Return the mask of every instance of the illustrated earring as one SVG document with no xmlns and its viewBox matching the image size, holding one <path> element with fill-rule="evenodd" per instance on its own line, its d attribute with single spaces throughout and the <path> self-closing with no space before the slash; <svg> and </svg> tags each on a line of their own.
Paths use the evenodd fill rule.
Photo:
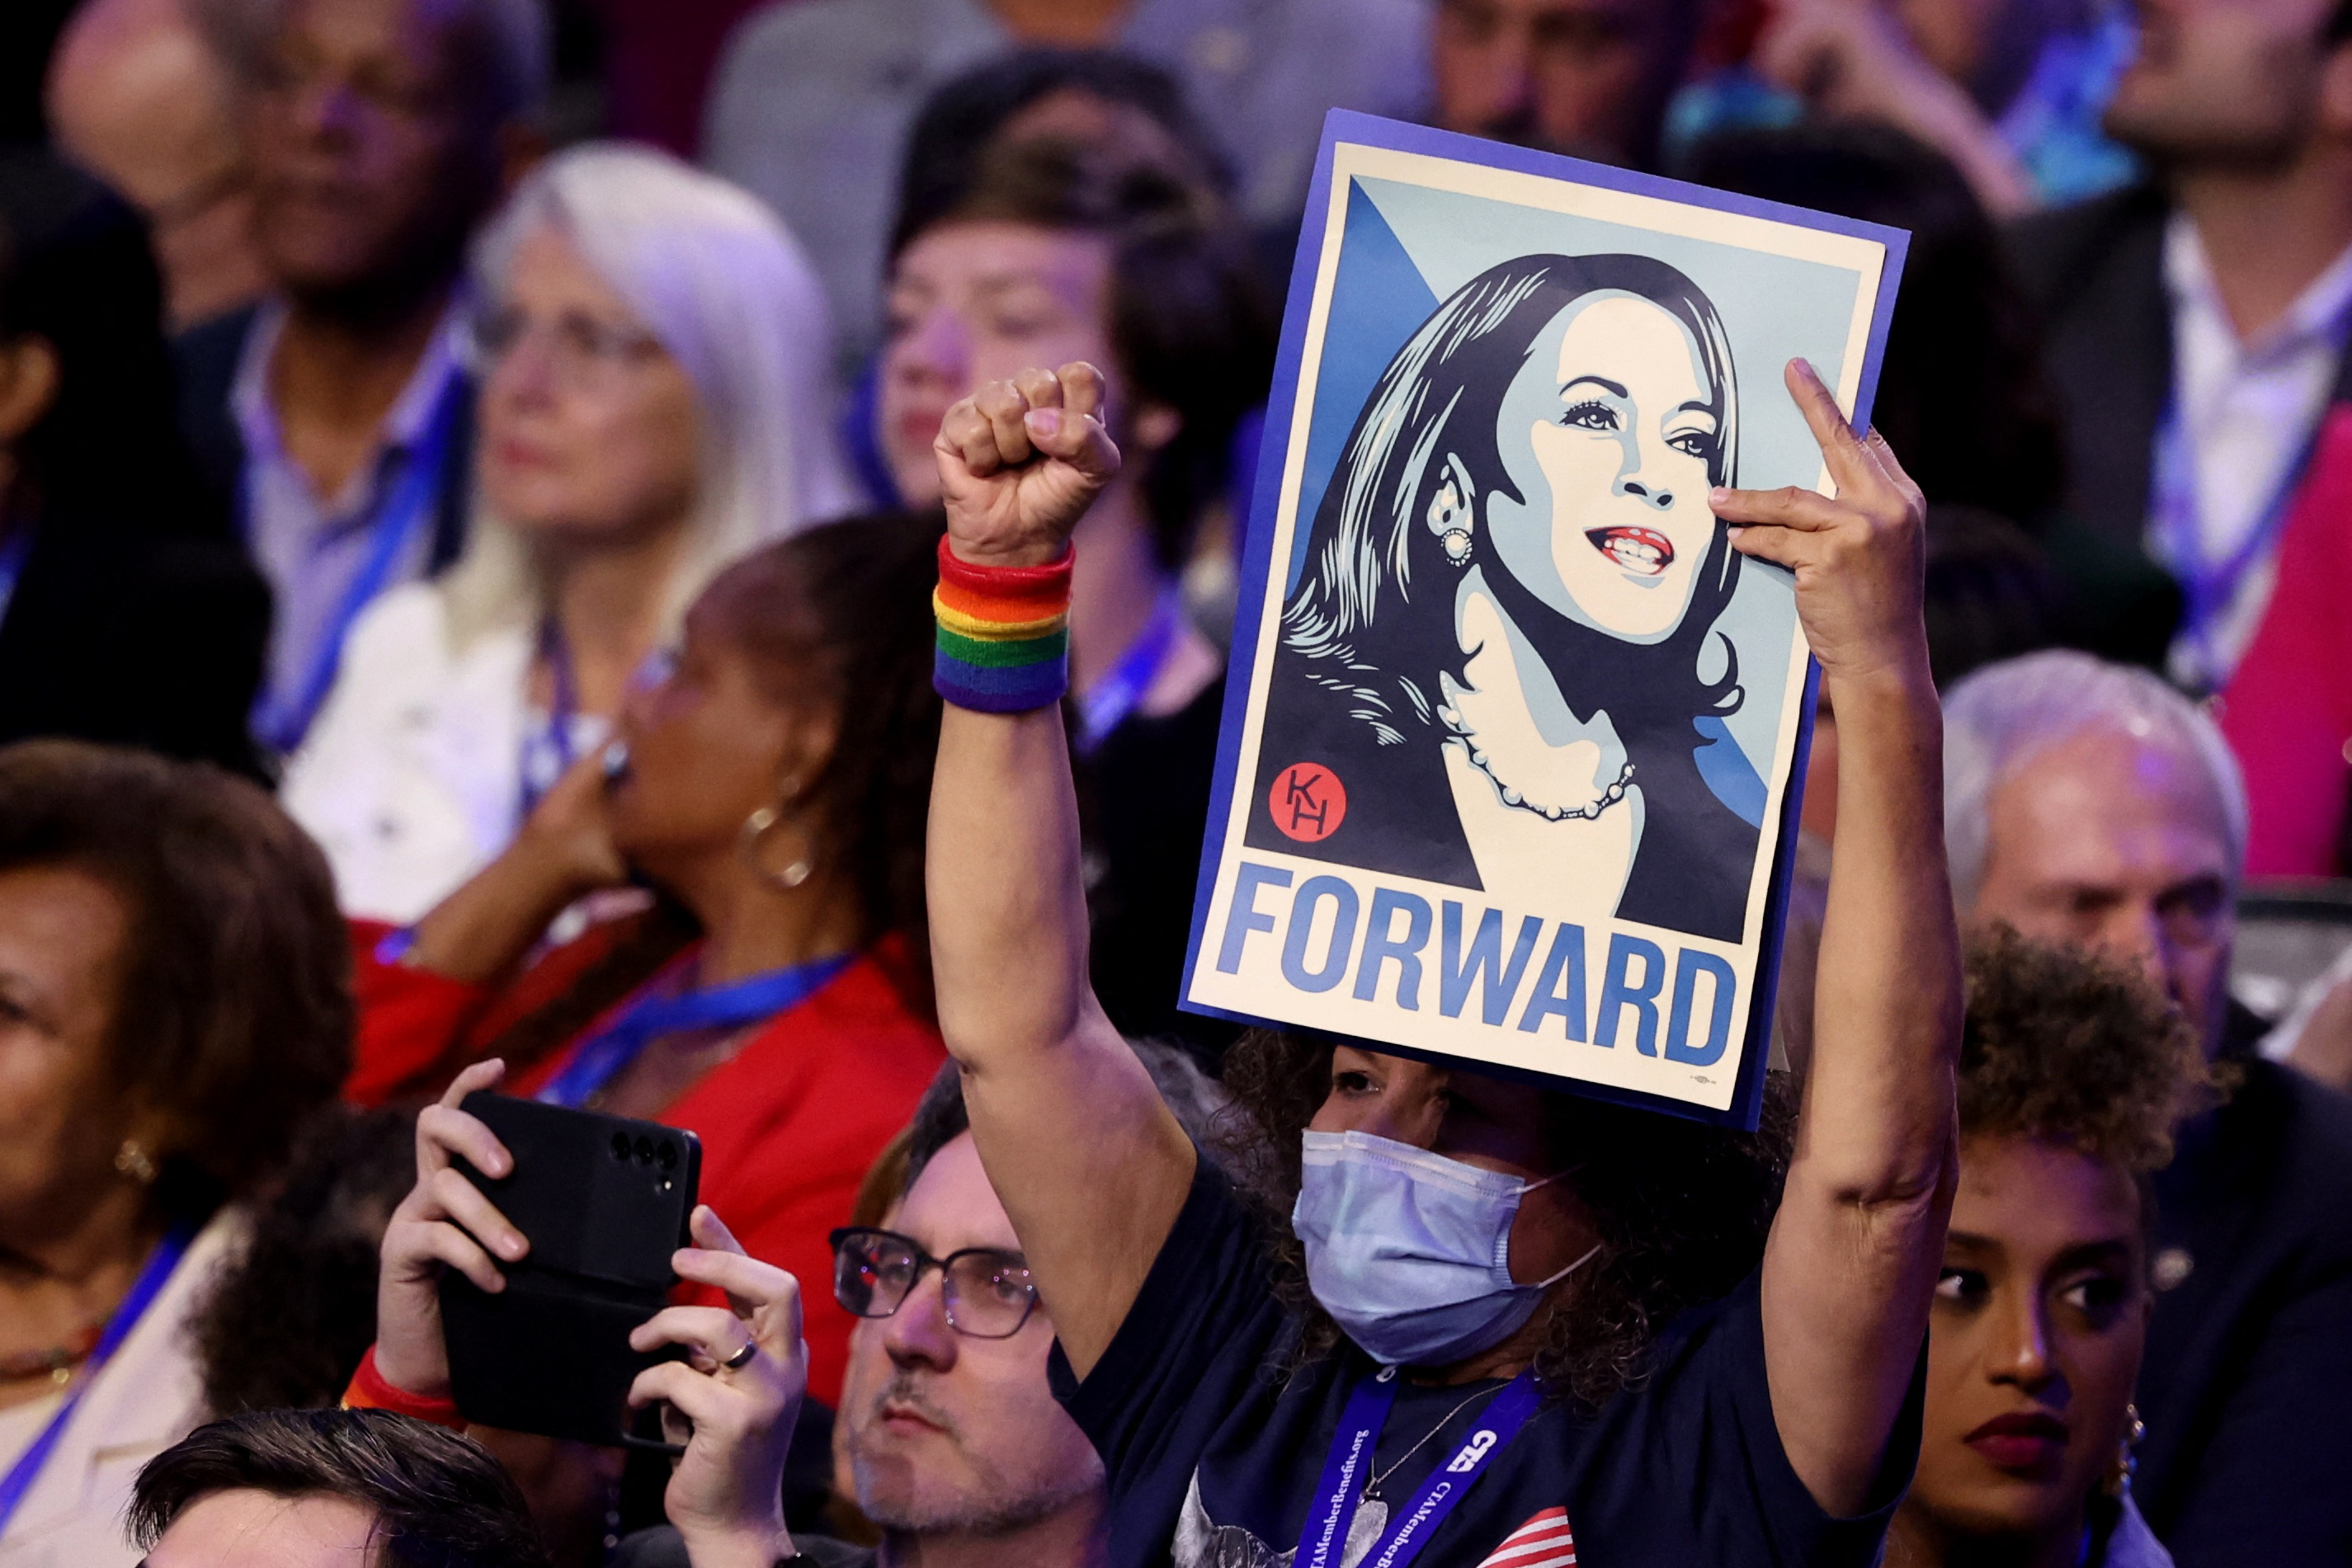
<svg viewBox="0 0 2352 1568">
<path fill-rule="evenodd" d="M 142 1186 L 152 1186 L 158 1176 L 158 1168 L 151 1157 L 137 1140 L 126 1138 L 114 1157 L 113 1164 L 116 1170 Z"/>
<path fill-rule="evenodd" d="M 2126 1406 L 2126 1430 L 2116 1457 L 2111 1465 L 2105 1479 L 2105 1490 L 2109 1498 L 2119 1500 L 2129 1496 L 2137 1464 L 2137 1450 L 2146 1437 L 2147 1428 L 2134 1403 Z"/>
<path fill-rule="evenodd" d="M 801 790 L 797 779 L 787 780 L 781 792 L 782 803 L 777 806 L 761 806 L 746 818 L 738 848 L 747 865 L 766 883 L 779 891 L 790 891 L 804 883 L 814 872 L 816 850 L 814 835 L 785 810 Z M 772 864 L 764 841 L 779 829 L 798 833 L 800 841 L 793 856 L 779 867 Z"/>
<path fill-rule="evenodd" d="M 1436 537 L 1448 562 L 1458 569 L 1467 567 L 1475 551 L 1471 526 L 1475 519 L 1475 488 L 1459 457 L 1448 453 L 1446 476 L 1432 497 L 1424 522 Z"/>
</svg>

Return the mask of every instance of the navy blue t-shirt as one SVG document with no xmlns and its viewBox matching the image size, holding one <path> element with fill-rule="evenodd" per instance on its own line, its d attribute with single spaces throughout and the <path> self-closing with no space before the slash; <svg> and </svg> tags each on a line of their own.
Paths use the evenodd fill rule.
<svg viewBox="0 0 2352 1568">
<path fill-rule="evenodd" d="M 1113 1343 L 1082 1385 L 1055 1345 L 1048 1367 L 1055 1392 L 1108 1467 L 1113 1568 L 1281 1568 L 1297 1544 L 1349 1393 L 1374 1365 L 1352 1347 L 1293 1367 L 1297 1322 L 1272 1297 L 1262 1225 L 1205 1158 L 1182 1212 Z M 1832 1519 L 1815 1502 L 1785 1458 L 1769 1406 L 1756 1276 L 1720 1301 L 1682 1315 L 1664 1333 L 1648 1378 L 1589 1416 L 1548 1403 L 1490 1463 L 1423 1550 L 1417 1567 L 1663 1568 L 1689 1564 L 1869 1568 L 1918 1453 L 1920 1394 L 1916 1384 L 1864 1515 Z M 1367 1552 L 1388 1511 L 1408 1505 L 1436 1464 L 1454 1457 L 1502 1384 L 1401 1387 L 1373 1458 L 1380 1500 L 1360 1507 L 1343 1568 Z"/>
</svg>

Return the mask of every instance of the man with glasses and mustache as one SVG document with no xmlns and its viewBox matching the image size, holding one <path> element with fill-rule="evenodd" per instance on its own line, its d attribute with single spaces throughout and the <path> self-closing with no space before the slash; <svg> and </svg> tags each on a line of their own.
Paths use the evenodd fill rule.
<svg viewBox="0 0 2352 1568">
<path fill-rule="evenodd" d="M 835 1231 L 835 1298 L 857 1318 L 834 1439 L 835 1489 L 881 1531 L 881 1543 L 870 1552 L 802 1534 L 795 1545 L 817 1568 L 895 1568 L 950 1563 L 958 1568 L 1090 1568 L 1101 1562 L 1107 1519 L 1103 1466 L 1086 1437 L 1051 1393 L 1045 1370 L 1055 1326 L 1041 1306 L 1012 1224 L 981 1166 L 969 1129 L 960 1078 L 951 1064 L 933 1082 L 905 1135 L 906 1179 L 878 1225 Z M 1136 1048 L 1179 1121 L 1204 1145 L 1220 1095 L 1178 1049 L 1143 1041 Z M 612 1568 L 686 1568 L 685 1545 L 674 1531 L 664 1528 L 625 1541 Z"/>
</svg>

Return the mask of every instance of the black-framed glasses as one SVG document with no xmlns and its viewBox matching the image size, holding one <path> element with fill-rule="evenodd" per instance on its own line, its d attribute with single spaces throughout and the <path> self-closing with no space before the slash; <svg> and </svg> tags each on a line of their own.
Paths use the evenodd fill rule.
<svg viewBox="0 0 2352 1568">
<path fill-rule="evenodd" d="M 880 1228 L 854 1228 L 833 1230 L 829 1239 L 835 1254 L 835 1294 L 842 1308 L 863 1319 L 891 1317 L 930 1269 L 941 1271 L 943 1304 L 950 1326 L 960 1334 L 981 1339 L 1004 1339 L 1019 1332 L 1037 1305 L 1037 1292 L 1024 1258 L 1017 1252 L 993 1248 L 963 1248 L 942 1259 L 932 1258 L 909 1238 Z"/>
</svg>

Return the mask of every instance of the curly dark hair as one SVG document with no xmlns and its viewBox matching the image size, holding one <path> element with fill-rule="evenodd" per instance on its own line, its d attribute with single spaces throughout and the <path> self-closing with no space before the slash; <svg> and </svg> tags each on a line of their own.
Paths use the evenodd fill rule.
<svg viewBox="0 0 2352 1568">
<path fill-rule="evenodd" d="M 2134 972 L 2104 957 L 2027 940 L 2004 925 L 1971 945 L 1966 967 L 1966 1009 L 1958 1088 L 1961 1135 L 2026 1138 L 2059 1144 L 2144 1177 L 2171 1158 L 2174 1130 L 2182 1119 L 2211 1103 L 2218 1090 L 2194 1027 L 2165 997 Z"/>
<path fill-rule="evenodd" d="M 329 1105 L 307 1126 L 273 1191 L 255 1207 L 250 1232 L 206 1291 L 191 1327 L 209 1410 L 218 1416 L 267 1409 L 327 1407 L 336 1403 L 375 1337 L 380 1244 L 391 1214 L 415 1182 L 414 1114 L 394 1109 L 362 1110 Z"/>
<path fill-rule="evenodd" d="M 1549 1396 L 1591 1410 L 1643 1378 L 1657 1333 L 1678 1312 L 1723 1296 L 1759 1264 L 1787 1169 L 1795 1121 L 1795 1095 L 1786 1074 L 1774 1073 L 1768 1086 L 1759 1130 L 1751 1134 L 1559 1092 L 1544 1092 L 1547 1142 L 1560 1166 L 1576 1166 L 1572 1185 L 1600 1227 L 1602 1252 L 1550 1306 L 1548 1333 L 1534 1365 Z M 1216 1120 L 1215 1154 L 1264 1217 L 1271 1244 L 1275 1293 L 1301 1322 L 1300 1355 L 1309 1358 L 1331 1352 L 1343 1336 L 1309 1291 L 1302 1249 L 1288 1219 L 1301 1184 L 1302 1133 L 1329 1091 L 1333 1038 L 1255 1029 L 1237 1040 L 1226 1058 L 1223 1082 L 1233 1103 Z"/>
<path fill-rule="evenodd" d="M 250 1196 L 283 1161 L 303 1120 L 333 1096 L 351 1068 L 355 1020 L 349 943 L 323 854 L 260 788 L 209 765 L 172 761 L 144 751 L 62 740 L 32 740 L 0 748 L 0 870 L 68 868 L 95 879 L 121 902 L 129 925 L 109 1047 L 110 1078 L 127 1101 L 150 1096 L 167 1119 L 152 1202 L 173 1218 L 200 1217 L 222 1199 Z"/>
</svg>

